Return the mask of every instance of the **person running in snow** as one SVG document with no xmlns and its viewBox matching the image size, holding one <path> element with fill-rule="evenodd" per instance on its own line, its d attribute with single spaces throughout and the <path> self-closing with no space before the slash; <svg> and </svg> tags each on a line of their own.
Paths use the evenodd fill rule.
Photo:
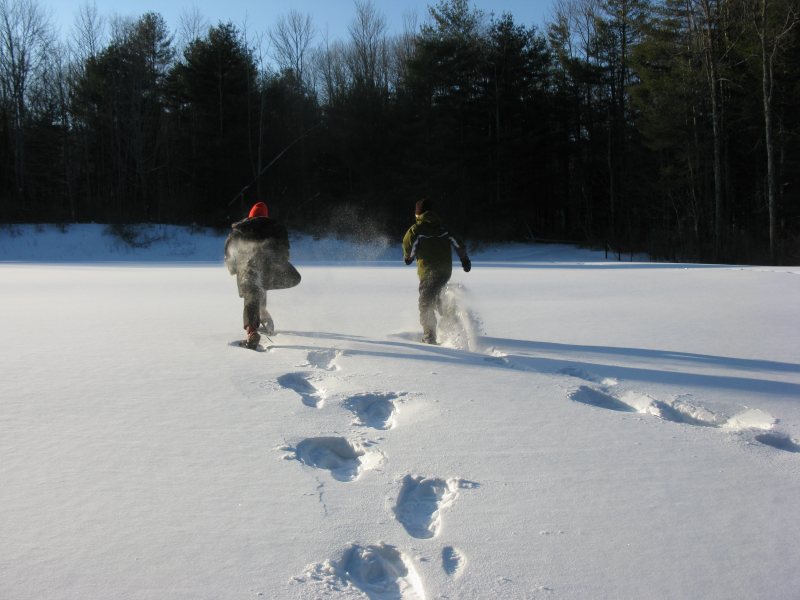
<svg viewBox="0 0 800 600">
<path fill-rule="evenodd" d="M 260 337 L 258 330 L 262 326 L 261 331 L 267 335 L 274 335 L 275 329 L 273 320 L 266 306 L 266 291 L 272 289 L 283 289 L 293 287 L 299 284 L 301 276 L 289 261 L 289 243 L 287 231 L 283 225 L 270 218 L 267 205 L 258 201 L 251 209 L 247 218 L 232 224 L 232 230 L 225 242 L 224 250 L 225 264 L 231 274 L 236 276 L 239 296 L 244 299 L 243 324 L 248 335 L 242 344 L 253 350 L 257 348 Z"/>
<path fill-rule="evenodd" d="M 435 344 L 437 337 L 437 320 L 434 310 L 442 314 L 441 295 L 452 274 L 452 259 L 451 246 L 456 252 L 466 273 L 471 270 L 471 263 L 463 243 L 444 226 L 439 216 L 431 210 L 432 204 L 428 199 L 422 199 L 415 204 L 416 223 L 409 228 L 404 237 L 402 244 L 405 265 L 410 265 L 416 257 L 417 263 L 417 271 L 420 282 L 419 287 L 419 306 L 420 320 L 423 330 L 422 342 Z"/>
</svg>

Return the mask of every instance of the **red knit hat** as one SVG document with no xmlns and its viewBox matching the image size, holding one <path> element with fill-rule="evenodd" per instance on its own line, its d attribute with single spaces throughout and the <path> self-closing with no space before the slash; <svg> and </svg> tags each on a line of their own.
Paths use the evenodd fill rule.
<svg viewBox="0 0 800 600">
<path fill-rule="evenodd" d="M 269 217 L 268 209 L 267 205 L 263 202 L 256 202 L 251 209 L 249 215 L 250 218 L 257 217 Z"/>
</svg>

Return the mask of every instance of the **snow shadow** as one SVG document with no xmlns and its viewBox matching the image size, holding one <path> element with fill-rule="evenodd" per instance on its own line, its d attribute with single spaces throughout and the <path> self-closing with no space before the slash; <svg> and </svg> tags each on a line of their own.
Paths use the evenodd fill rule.
<svg viewBox="0 0 800 600">
<path fill-rule="evenodd" d="M 452 577 L 457 577 L 461 575 L 465 567 L 466 560 L 462 552 L 451 546 L 445 546 L 442 550 L 442 567 L 446 574 Z"/>
<path fill-rule="evenodd" d="M 729 375 L 713 375 L 680 371 L 621 366 L 614 364 L 606 364 L 577 362 L 569 363 L 562 359 L 508 355 L 515 368 L 545 373 L 552 372 L 557 373 L 563 370 L 566 363 L 572 368 L 601 370 L 610 374 L 614 379 L 681 386 L 696 388 L 703 387 L 733 390 L 739 392 L 745 391 L 760 394 L 771 394 L 793 396 L 800 396 L 800 384 L 790 382 Z"/>
<path fill-rule="evenodd" d="M 792 453 L 800 453 L 800 444 L 788 436 L 777 432 L 770 432 L 756 435 L 754 439 L 760 443 L 776 449 Z"/>
<path fill-rule="evenodd" d="M 583 378 L 590 381 L 596 377 L 593 372 L 602 372 L 610 380 L 622 380 L 699 387 L 709 387 L 763 393 L 800 396 L 800 384 L 772 379 L 749 377 L 736 374 L 711 374 L 692 372 L 693 368 L 718 368 L 766 376 L 770 373 L 800 375 L 800 365 L 773 361 L 743 359 L 661 350 L 575 345 L 485 337 L 481 342 L 488 347 L 499 347 L 505 350 L 504 360 L 517 369 L 548 373 L 559 373 Z M 627 359 L 638 362 L 649 361 L 656 365 L 669 365 L 670 369 L 658 369 L 618 365 Z M 598 362 L 586 362 L 588 356 L 592 358 L 596 357 Z"/>
<path fill-rule="evenodd" d="M 487 261 L 473 260 L 473 264 L 478 265 L 482 268 L 532 269 L 541 270 L 550 270 L 554 269 L 563 270 L 672 270 L 717 269 L 729 269 L 734 267 L 733 265 L 682 263 L 657 263 L 618 261 L 612 258 L 601 259 L 596 262 L 537 262 L 521 260 L 520 262 L 502 261 Z"/>
<path fill-rule="evenodd" d="M 614 378 L 604 377 L 583 369 L 572 367 L 566 367 L 559 370 L 558 373 L 585 380 L 593 383 L 597 383 L 607 387 L 615 386 L 618 385 L 618 381 Z"/>
<path fill-rule="evenodd" d="M 337 333 L 289 331 L 291 335 L 311 338 L 373 345 L 375 350 L 347 349 L 347 354 L 406 360 L 432 361 L 488 368 L 507 368 L 544 373 L 558 373 L 566 369 L 589 372 L 600 371 L 615 379 L 697 387 L 707 387 L 749 392 L 800 396 L 800 384 L 789 382 L 736 375 L 714 375 L 690 372 L 691 368 L 713 367 L 764 374 L 770 372 L 800 375 L 800 365 L 773 361 L 754 360 L 661 350 L 574 345 L 480 336 L 477 343 L 484 348 L 503 348 L 502 356 L 405 341 L 417 337 L 411 333 L 390 334 L 395 340 L 381 340 Z M 617 363 L 626 359 L 651 361 L 656 364 L 684 365 L 684 370 L 676 367 L 669 370 L 640 367 L 621 366 Z M 597 356 L 597 362 L 586 362 L 586 354 Z M 284 346 L 284 348 L 305 349 L 308 346 Z M 404 350 L 395 352 L 391 349 Z"/>
<path fill-rule="evenodd" d="M 408 360 L 420 360 L 425 361 L 434 360 L 456 364 L 463 364 L 467 362 L 474 362 L 477 366 L 483 363 L 486 355 L 474 352 L 443 346 L 424 344 L 420 343 L 369 338 L 361 336 L 319 331 L 285 331 L 286 335 L 343 343 L 347 342 L 372 345 L 376 347 L 374 351 L 350 348 L 345 349 L 347 356 L 362 356 Z M 310 350 L 315 347 L 308 345 L 282 345 L 276 344 L 274 348 L 297 350 Z M 391 337 L 411 340 L 421 336 L 421 334 L 414 335 L 410 334 L 391 334 Z M 393 352 L 392 349 L 405 350 L 405 352 Z M 409 353 L 409 349 L 416 352 Z"/>
<path fill-rule="evenodd" d="M 619 347 L 564 344 L 549 342 L 483 337 L 482 342 L 488 346 L 500 346 L 506 349 L 535 353 L 550 353 L 562 355 L 576 354 L 627 357 L 642 359 L 652 359 L 658 362 L 675 362 L 701 366 L 712 366 L 747 371 L 792 373 L 800 375 L 800 364 L 707 355 L 677 351 Z"/>
</svg>

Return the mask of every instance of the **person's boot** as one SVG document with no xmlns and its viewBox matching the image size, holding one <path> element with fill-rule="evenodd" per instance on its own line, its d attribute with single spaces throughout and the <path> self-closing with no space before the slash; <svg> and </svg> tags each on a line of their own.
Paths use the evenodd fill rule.
<svg viewBox="0 0 800 600">
<path fill-rule="evenodd" d="M 428 344 L 437 344 L 436 337 L 436 333 L 431 331 L 424 331 L 422 338 L 422 342 Z"/>
<path fill-rule="evenodd" d="M 260 316 L 261 326 L 258 330 L 268 336 L 275 335 L 275 329 L 274 322 L 270 314 L 265 309 Z"/>
<path fill-rule="evenodd" d="M 256 328 L 250 325 L 246 327 L 247 336 L 244 342 L 245 347 L 252 349 L 256 349 L 258 346 L 260 340 L 260 336 Z"/>
</svg>

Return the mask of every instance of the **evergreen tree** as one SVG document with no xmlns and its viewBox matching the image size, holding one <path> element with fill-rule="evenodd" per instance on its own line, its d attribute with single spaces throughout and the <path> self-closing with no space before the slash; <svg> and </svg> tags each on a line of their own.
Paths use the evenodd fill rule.
<svg viewBox="0 0 800 600">
<path fill-rule="evenodd" d="M 170 37 L 162 17 L 154 13 L 147 13 L 136 21 L 121 24 L 109 46 L 96 55 L 88 57 L 84 68 L 75 83 L 72 100 L 74 125 L 85 145 L 80 180 L 83 187 L 88 210 L 112 221 L 158 220 L 162 216 L 158 205 L 163 196 L 160 178 L 167 161 L 164 137 L 165 86 L 167 73 L 173 58 Z"/>
<path fill-rule="evenodd" d="M 209 29 L 207 36 L 190 42 L 182 58 L 170 74 L 173 118 L 177 120 L 174 145 L 171 151 L 176 169 L 183 174 L 185 183 L 175 192 L 181 196 L 183 209 L 208 223 L 222 224 L 228 220 L 228 204 L 238 191 L 254 176 L 251 158 L 258 131 L 258 115 L 257 72 L 252 52 L 245 44 L 235 26 L 229 22 Z"/>
</svg>

